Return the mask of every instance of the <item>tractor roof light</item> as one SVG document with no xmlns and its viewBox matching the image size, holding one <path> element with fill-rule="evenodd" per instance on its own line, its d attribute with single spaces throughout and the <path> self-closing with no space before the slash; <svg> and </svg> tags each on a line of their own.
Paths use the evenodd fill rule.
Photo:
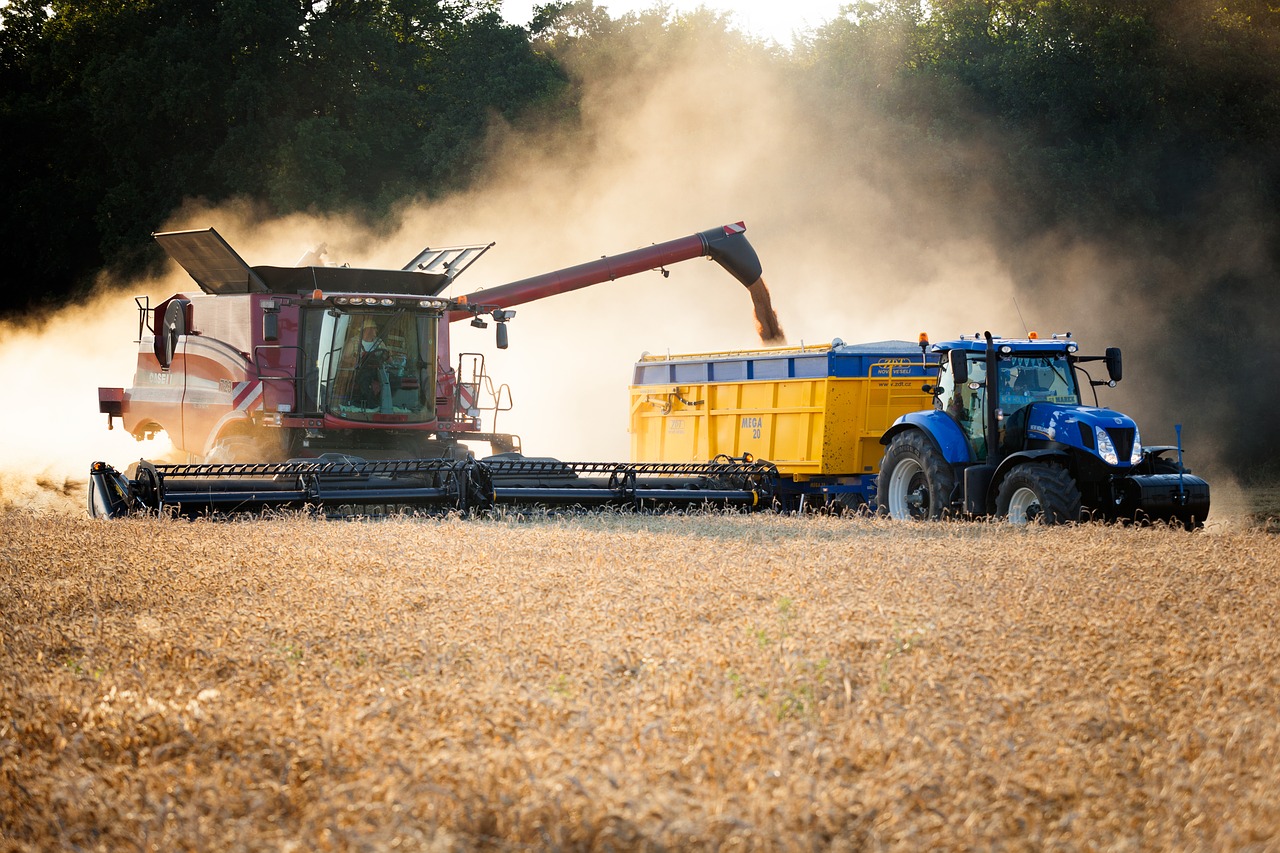
<svg viewBox="0 0 1280 853">
<path fill-rule="evenodd" d="M 1038 340 L 1039 336 L 1037 331 L 1029 331 L 1028 334 L 1028 340 Z"/>
</svg>

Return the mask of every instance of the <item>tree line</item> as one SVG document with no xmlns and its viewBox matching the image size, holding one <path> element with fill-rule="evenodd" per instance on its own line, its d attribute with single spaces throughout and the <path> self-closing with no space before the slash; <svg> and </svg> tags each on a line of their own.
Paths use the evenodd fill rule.
<svg viewBox="0 0 1280 853">
<path fill-rule="evenodd" d="M 3 122 L 6 266 L 24 270 L 24 284 L 2 299 L 7 312 L 76 291 L 94 271 L 110 264 L 135 267 L 153 257 L 148 234 L 185 198 L 251 197 L 270 212 L 355 209 L 376 217 L 401 198 L 465 188 L 477 174 L 488 116 L 572 122 L 575 92 L 562 60 L 575 52 L 602 61 L 623 50 L 628 29 L 656 28 L 658 37 L 678 38 L 691 24 L 656 13 L 615 20 L 589 0 L 542 5 L 528 30 L 503 22 L 495 0 L 134 0 L 124 3 L 15 0 L 0 10 L 0 118 Z M 771 55 L 823 85 L 835 105 L 855 94 L 943 139 L 971 128 L 974 113 L 999 130 L 1005 162 L 997 181 L 1011 200 L 1008 227 L 1026 232 L 1064 222 L 1105 231 L 1119 220 L 1150 219 L 1173 225 L 1199 214 L 1202 197 L 1228 168 L 1274 206 L 1280 197 L 1280 10 L 1271 0 L 1235 3 L 1169 0 L 889 0 L 857 3 L 794 50 Z M 724 28 L 725 20 L 705 14 L 701 26 Z"/>
</svg>

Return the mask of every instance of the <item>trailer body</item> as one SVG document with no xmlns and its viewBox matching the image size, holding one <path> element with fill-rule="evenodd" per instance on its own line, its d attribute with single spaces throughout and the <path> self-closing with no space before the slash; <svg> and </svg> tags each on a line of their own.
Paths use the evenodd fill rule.
<svg viewBox="0 0 1280 853">
<path fill-rule="evenodd" d="M 797 507 L 813 499 L 853 506 L 874 501 L 875 477 L 883 451 L 879 440 L 899 417 L 927 406 L 933 398 L 920 389 L 936 371 L 936 361 L 917 342 L 893 341 L 848 345 L 838 339 L 829 344 L 761 350 L 643 357 L 635 364 L 630 394 L 630 429 L 633 460 L 676 462 L 724 457 L 768 459 L 779 470 L 778 500 Z"/>
</svg>

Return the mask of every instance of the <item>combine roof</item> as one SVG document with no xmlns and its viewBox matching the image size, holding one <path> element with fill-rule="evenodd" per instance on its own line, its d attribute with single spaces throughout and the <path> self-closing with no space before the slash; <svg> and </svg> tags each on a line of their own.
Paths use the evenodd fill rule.
<svg viewBox="0 0 1280 853">
<path fill-rule="evenodd" d="M 388 293 L 428 296 L 437 294 L 451 279 L 450 273 L 323 266 L 285 267 L 248 265 L 214 228 L 197 230 L 157 233 L 153 235 L 167 253 L 187 271 L 205 293 L 216 295 L 272 292 L 281 294 L 307 292 L 318 289 L 331 292 Z"/>
</svg>

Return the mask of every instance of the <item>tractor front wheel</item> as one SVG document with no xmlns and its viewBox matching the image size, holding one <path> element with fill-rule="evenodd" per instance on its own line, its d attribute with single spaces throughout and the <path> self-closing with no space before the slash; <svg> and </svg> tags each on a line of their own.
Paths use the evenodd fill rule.
<svg viewBox="0 0 1280 853">
<path fill-rule="evenodd" d="M 913 430 L 897 434 L 890 443 L 883 458 L 877 483 L 876 500 L 878 509 L 895 519 L 939 519 L 948 507 L 955 487 L 955 477 L 951 466 L 934 446 L 921 432 Z"/>
<path fill-rule="evenodd" d="M 1078 521 L 1081 513 L 1081 496 L 1075 481 L 1066 469 L 1058 465 L 1038 463 L 1024 463 L 1013 468 L 1001 483 L 997 495 L 997 514 L 1012 524 L 1020 526 L 1035 522 L 1058 524 Z"/>
</svg>

